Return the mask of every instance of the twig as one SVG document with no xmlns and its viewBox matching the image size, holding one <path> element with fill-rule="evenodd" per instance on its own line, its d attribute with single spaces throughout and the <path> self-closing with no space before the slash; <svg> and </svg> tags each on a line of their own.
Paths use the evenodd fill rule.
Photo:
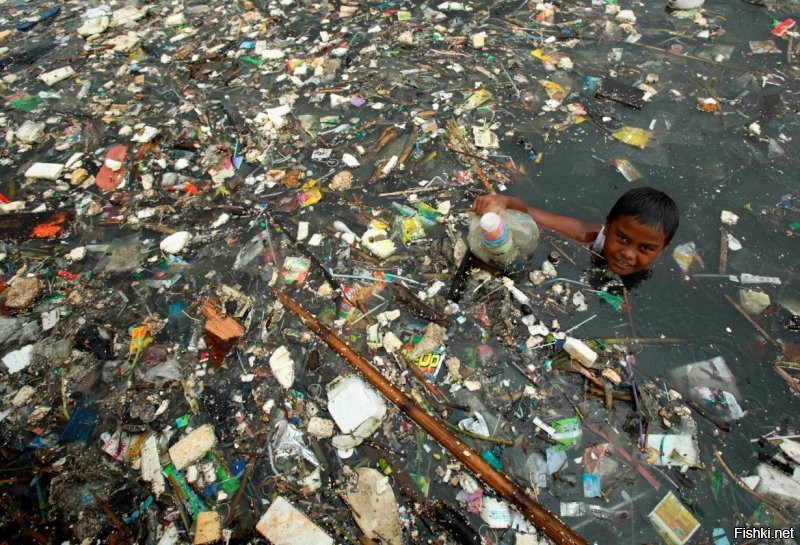
<svg viewBox="0 0 800 545">
<path fill-rule="evenodd" d="M 419 193 L 424 193 L 436 191 L 440 191 L 442 188 L 434 187 L 425 187 L 421 188 L 417 188 L 397 191 L 378 194 L 381 197 L 398 196 Z"/>
<path fill-rule="evenodd" d="M 595 314 L 572 327 L 565 331 L 565 333 L 570 333 L 576 330 L 587 323 L 591 321 L 597 317 L 597 314 Z"/>
<path fill-rule="evenodd" d="M 632 313 L 632 307 L 628 293 L 627 288 L 623 287 L 623 294 L 626 307 L 627 316 L 631 331 L 634 337 L 637 337 L 636 333 Z"/>
<path fill-rule="evenodd" d="M 404 356 L 402 364 L 399 358 L 393 354 L 396 361 L 401 368 L 405 363 L 405 366 L 414 377 L 422 384 L 425 389 L 429 391 L 436 401 L 440 403 L 446 399 L 441 391 L 425 377 L 421 369 L 417 366 L 415 362 L 408 360 Z"/>
<path fill-rule="evenodd" d="M 240 486 L 235 495 L 230 505 L 230 510 L 224 524 L 226 526 L 230 526 L 235 518 L 235 512 L 252 473 L 255 467 L 257 457 L 253 455 L 250 459 L 240 482 Z"/>
<path fill-rule="evenodd" d="M 715 448 L 714 451 L 714 455 L 717 460 L 731 479 L 745 491 L 749 494 L 768 505 L 778 513 L 788 523 L 795 523 L 789 515 L 779 506 L 761 494 L 751 489 L 736 475 L 733 472 L 722 457 L 721 452 Z"/>
<path fill-rule="evenodd" d="M 504 73 L 511 84 L 518 98 L 522 95 L 521 94 L 515 83 L 511 77 L 510 76 L 503 63 L 501 61 L 500 63 L 501 67 Z"/>
<path fill-rule="evenodd" d="M 721 430 L 727 432 L 731 430 L 730 424 L 724 420 L 716 416 L 711 413 L 698 403 L 696 401 L 689 399 L 686 403 L 701 416 L 708 420 Z"/>
<path fill-rule="evenodd" d="M 694 55 L 679 53 L 672 53 L 663 49 L 658 47 L 640 43 L 634 43 L 633 45 L 649 49 L 666 56 L 686 59 L 713 65 L 725 69 L 730 69 L 742 72 L 750 73 L 756 75 L 763 75 L 763 71 L 752 70 L 725 63 L 721 63 L 708 59 Z"/>
<path fill-rule="evenodd" d="M 470 162 L 478 177 L 488 193 L 491 195 L 496 195 L 496 192 L 478 164 L 473 160 L 471 158 Z M 465 150 L 470 148 L 460 133 L 454 121 L 450 121 L 447 125 L 448 130 L 453 137 L 462 145 Z"/>
<path fill-rule="evenodd" d="M 448 146 L 448 151 L 461 155 L 475 159 L 481 160 L 491 164 L 500 168 L 506 168 L 500 164 L 493 160 L 469 153 L 457 150 L 457 149 Z"/>
<path fill-rule="evenodd" d="M 725 299 L 733 306 L 735 310 L 745 318 L 758 332 L 766 340 L 783 355 L 788 358 L 789 357 L 784 350 L 781 345 L 776 342 L 751 316 L 737 303 L 733 300 L 729 294 L 724 294 Z"/>
<path fill-rule="evenodd" d="M 587 379 L 598 388 L 603 389 L 605 388 L 604 383 L 601 379 L 598 378 L 585 367 L 581 363 L 571 359 L 570 362 L 573 367 L 576 371 Z"/>
<path fill-rule="evenodd" d="M 720 227 L 720 251 L 719 270 L 719 274 L 724 275 L 726 274 L 728 255 L 727 232 L 724 227 Z"/>
<path fill-rule="evenodd" d="M 554 241 L 550 240 L 547 241 L 554 247 L 554 249 L 557 251 L 570 262 L 575 266 L 577 266 L 576 262 L 560 248 L 556 245 Z"/>
<path fill-rule="evenodd" d="M 621 337 L 617 338 L 609 338 L 595 339 L 601 341 L 607 344 L 680 344 L 688 342 L 684 339 L 674 338 L 640 338 Z"/>
<path fill-rule="evenodd" d="M 388 304 L 388 300 L 376 306 L 372 309 L 365 313 L 364 314 L 362 310 L 362 315 L 351 323 L 350 326 L 354 325 L 363 319 L 367 318 L 367 317 Z"/>
<path fill-rule="evenodd" d="M 502 439 L 494 437 L 481 435 L 459 428 L 448 422 L 444 422 L 446 426 L 454 431 L 459 434 L 475 439 L 509 446 L 513 446 L 514 442 L 510 440 Z"/>
<path fill-rule="evenodd" d="M 793 392 L 797 393 L 798 387 L 800 384 L 800 379 L 794 377 L 782 367 L 787 367 L 800 370 L 800 363 L 778 360 L 772 364 L 773 368 L 779 376 L 785 380 L 788 386 Z"/>
<path fill-rule="evenodd" d="M 115 515 L 106 502 L 101 499 L 94 490 L 90 490 L 90 492 L 95 501 L 101 508 L 114 525 L 118 531 L 122 534 L 126 534 L 126 530 L 123 524 L 117 516 Z"/>
</svg>

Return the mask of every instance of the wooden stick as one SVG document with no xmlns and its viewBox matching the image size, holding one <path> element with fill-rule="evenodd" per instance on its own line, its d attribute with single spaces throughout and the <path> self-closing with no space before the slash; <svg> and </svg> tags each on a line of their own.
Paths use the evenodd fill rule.
<svg viewBox="0 0 800 545">
<path fill-rule="evenodd" d="M 730 69 L 742 72 L 749 73 L 756 75 L 763 75 L 764 71 L 751 70 L 730 64 L 717 62 L 713 60 L 689 54 L 679 53 L 673 53 L 658 47 L 646 44 L 638 43 L 634 43 L 634 45 L 648 49 L 669 57 L 676 57 L 700 62 L 717 66 L 723 69 Z"/>
<path fill-rule="evenodd" d="M 475 160 L 470 159 L 470 162 L 478 177 L 484 186 L 487 192 L 491 195 L 496 195 L 496 192 Z M 452 136 L 463 146 L 465 151 L 469 149 L 467 143 L 461 135 L 455 123 L 451 121 L 447 125 L 447 127 Z"/>
<path fill-rule="evenodd" d="M 424 193 L 438 191 L 442 191 L 443 189 L 439 187 L 430 187 L 426 188 L 414 188 L 410 189 L 384 193 L 377 195 L 381 197 L 396 196 L 405 195 L 419 193 Z"/>
<path fill-rule="evenodd" d="M 594 425 L 590 423 L 585 423 L 586 428 L 604 439 L 613 446 L 614 452 L 618 454 L 630 465 L 637 470 L 642 477 L 657 491 L 661 489 L 661 484 L 647 469 L 644 464 L 639 462 L 636 458 L 624 448 L 616 444 L 612 439 L 609 434 Z"/>
<path fill-rule="evenodd" d="M 720 227 L 720 251 L 719 270 L 719 274 L 723 275 L 727 274 L 726 271 L 727 267 L 728 255 L 727 232 L 724 227 Z"/>
<path fill-rule="evenodd" d="M 783 361 L 779 359 L 772 364 L 773 368 L 779 376 L 785 380 L 788 386 L 793 392 L 797 393 L 800 382 L 800 378 L 794 377 L 781 367 L 786 367 L 800 370 L 800 363 L 787 361 Z"/>
<path fill-rule="evenodd" d="M 476 155 L 458 150 L 449 146 L 447 151 L 475 159 L 480 160 L 501 168 L 506 168 L 500 164 L 495 161 Z"/>
<path fill-rule="evenodd" d="M 428 390 L 437 402 L 441 402 L 446 400 L 444 394 L 431 382 L 427 379 L 421 369 L 416 364 L 416 363 L 406 358 L 404 353 L 401 364 L 400 358 L 394 355 L 395 359 L 399 365 L 403 366 L 404 365 L 415 379 L 427 390 Z"/>
<path fill-rule="evenodd" d="M 627 289 L 627 288 L 623 287 L 623 293 L 626 310 L 630 328 L 633 336 L 635 337 L 637 336 L 633 320 L 632 311 L 632 307 Z"/>
<path fill-rule="evenodd" d="M 619 338 L 604 338 L 596 339 L 607 344 L 682 344 L 687 342 L 687 339 L 673 338 L 639 338 L 621 337 Z"/>
<path fill-rule="evenodd" d="M 685 403 L 700 415 L 708 420 L 721 430 L 727 432 L 729 432 L 731 428 L 729 423 L 711 413 L 696 401 L 689 399 Z"/>
<path fill-rule="evenodd" d="M 614 401 L 612 385 L 609 383 L 604 383 L 604 403 L 606 411 L 610 413 L 613 412 L 613 399 Z"/>
<path fill-rule="evenodd" d="M 575 371 L 582 375 L 597 387 L 604 391 L 605 391 L 605 383 L 594 375 L 593 373 L 580 363 L 574 360 L 570 359 L 570 362 Z"/>
<path fill-rule="evenodd" d="M 223 526 L 230 526 L 235 519 L 236 509 L 239 503 L 253 471 L 254 470 L 257 457 L 253 455 L 250 459 L 240 482 L 240 485 L 230 505 L 230 509 Z"/>
<path fill-rule="evenodd" d="M 444 425 L 414 402 L 411 398 L 395 387 L 367 361 L 320 323 L 287 294 L 279 291 L 275 294 L 285 307 L 299 318 L 332 349 L 363 375 L 380 393 L 399 408 L 413 421 L 498 494 L 516 506 L 519 511 L 533 524 L 559 545 L 589 545 L 586 541 L 574 532 L 553 514 L 526 494 L 524 490 L 503 474 L 497 471 L 475 452 L 470 449 L 447 429 Z"/>
<path fill-rule="evenodd" d="M 715 448 L 714 451 L 714 455 L 717 460 L 731 479 L 745 491 L 754 497 L 765 503 L 778 513 L 787 523 L 794 523 L 791 518 L 782 508 L 759 493 L 756 492 L 750 488 L 736 475 L 733 472 L 722 457 L 721 452 Z"/>
<path fill-rule="evenodd" d="M 632 393 L 624 391 L 617 390 L 613 390 L 612 386 L 612 395 L 613 399 L 632 403 L 633 401 Z M 586 393 L 595 397 L 605 397 L 606 395 L 605 390 L 601 390 L 595 387 L 590 386 L 586 389 Z"/>
<path fill-rule="evenodd" d="M 724 294 L 725 299 L 733 306 L 735 310 L 745 318 L 758 332 L 766 340 L 782 354 L 786 357 L 789 358 L 789 357 L 780 345 L 736 302 L 732 298 L 729 294 Z"/>
<path fill-rule="evenodd" d="M 110 508 L 107 503 L 100 498 L 94 490 L 90 490 L 90 492 L 95 501 L 101 508 L 120 533 L 124 535 L 127 533 L 125 527 L 120 520 L 114 513 Z"/>
<path fill-rule="evenodd" d="M 460 434 L 474 439 L 510 446 L 514 446 L 514 441 L 488 436 L 481 435 L 476 433 L 461 429 L 446 422 L 447 427 Z"/>
<path fill-rule="evenodd" d="M 567 254 L 560 248 L 556 245 L 554 241 L 550 240 L 548 242 L 552 245 L 557 252 L 558 252 L 570 262 L 575 266 L 577 266 L 577 263 Z"/>
</svg>

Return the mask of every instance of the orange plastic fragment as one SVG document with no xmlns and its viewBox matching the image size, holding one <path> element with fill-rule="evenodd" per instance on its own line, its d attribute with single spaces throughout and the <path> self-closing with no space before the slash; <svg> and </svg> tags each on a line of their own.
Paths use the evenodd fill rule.
<svg viewBox="0 0 800 545">
<path fill-rule="evenodd" d="M 31 236 L 35 238 L 49 238 L 56 235 L 62 231 L 63 227 L 61 224 L 65 222 L 66 218 L 65 214 L 59 213 L 54 216 L 51 220 L 38 225 L 34 228 Z"/>
</svg>

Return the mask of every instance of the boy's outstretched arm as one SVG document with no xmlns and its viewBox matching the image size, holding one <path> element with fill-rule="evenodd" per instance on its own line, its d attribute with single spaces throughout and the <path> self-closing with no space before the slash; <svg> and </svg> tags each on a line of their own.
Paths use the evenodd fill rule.
<svg viewBox="0 0 800 545">
<path fill-rule="evenodd" d="M 588 223 L 571 217 L 550 213 L 528 205 L 519 198 L 507 196 L 494 195 L 477 197 L 471 208 L 476 214 L 481 215 L 488 212 L 509 209 L 517 210 L 526 213 L 532 217 L 540 227 L 552 230 L 580 243 L 591 243 L 596 239 L 601 229 L 600 225 Z"/>
</svg>

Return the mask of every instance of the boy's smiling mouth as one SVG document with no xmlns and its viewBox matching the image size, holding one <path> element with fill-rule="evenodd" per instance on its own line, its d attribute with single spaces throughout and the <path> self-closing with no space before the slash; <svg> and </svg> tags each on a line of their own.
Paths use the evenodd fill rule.
<svg viewBox="0 0 800 545">
<path fill-rule="evenodd" d="M 615 257 L 612 261 L 613 267 L 615 270 L 615 272 L 622 272 L 627 271 L 633 268 L 633 264 L 632 264 L 627 261 Z"/>
</svg>

